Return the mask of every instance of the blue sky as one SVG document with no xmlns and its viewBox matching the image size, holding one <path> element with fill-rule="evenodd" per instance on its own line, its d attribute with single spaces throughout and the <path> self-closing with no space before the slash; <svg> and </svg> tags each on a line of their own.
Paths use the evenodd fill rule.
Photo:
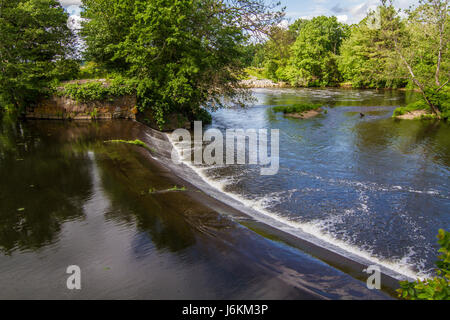
<svg viewBox="0 0 450 320">
<path fill-rule="evenodd" d="M 310 18 L 321 15 L 332 16 L 332 15 L 337 16 L 341 22 L 352 23 L 356 23 L 364 18 L 368 10 L 373 9 L 380 3 L 380 0 L 280 0 L 283 6 L 286 6 L 286 19 L 293 21 L 298 18 Z M 59 0 L 67 9 L 71 15 L 75 16 L 79 15 L 79 5 L 81 4 L 81 0 Z M 418 0 L 394 0 L 395 6 L 403 9 L 407 8 L 411 5 L 417 5 Z"/>
<path fill-rule="evenodd" d="M 286 18 L 292 20 L 299 18 L 310 18 L 321 15 L 332 16 L 332 15 L 337 16 L 340 21 L 350 23 L 356 23 L 363 19 L 366 15 L 368 10 L 374 9 L 378 5 L 380 4 L 380 0 L 281 0 L 283 6 L 286 6 Z M 418 0 L 394 0 L 394 5 L 398 8 L 405 9 L 412 5 L 417 5 Z"/>
</svg>

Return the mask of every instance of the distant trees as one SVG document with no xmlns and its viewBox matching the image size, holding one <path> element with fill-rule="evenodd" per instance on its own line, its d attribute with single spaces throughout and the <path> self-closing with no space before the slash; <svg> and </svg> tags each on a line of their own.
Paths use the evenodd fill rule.
<svg viewBox="0 0 450 320">
<path fill-rule="evenodd" d="M 339 69 L 344 80 L 351 82 L 354 87 L 381 88 L 395 88 L 405 86 L 408 82 L 407 75 L 396 52 L 389 47 L 391 46 L 384 35 L 388 26 L 388 22 L 398 15 L 393 7 L 379 7 L 376 11 L 370 12 L 366 18 L 361 21 L 358 25 L 352 26 L 350 37 L 343 42 L 341 49 L 341 54 L 339 58 Z M 397 23 L 400 23 L 397 16 Z"/>
<path fill-rule="evenodd" d="M 275 81 L 284 81 L 296 86 L 330 86 L 339 83 L 340 79 L 337 63 L 337 59 L 342 41 L 348 37 L 349 29 L 347 25 L 338 22 L 336 17 L 329 17 L 322 16 L 307 20 L 300 19 L 296 21 L 287 28 L 276 26 L 272 27 L 269 33 L 269 38 L 259 49 L 259 53 L 254 56 L 260 61 L 253 61 L 253 66 L 258 67 L 263 67 L 267 77 Z M 264 55 L 263 61 L 259 58 Z"/>
<path fill-rule="evenodd" d="M 337 60 L 343 40 L 347 38 L 349 33 L 349 28 L 348 26 L 338 22 L 336 17 L 327 17 L 321 16 L 313 19 L 302 24 L 296 40 L 291 49 L 292 54 L 286 76 L 290 83 L 294 85 L 313 86 L 328 86 L 338 84 L 340 81 Z"/>
<path fill-rule="evenodd" d="M 33 102 L 44 92 L 47 86 L 53 79 L 70 78 L 78 71 L 78 65 L 71 57 L 74 38 L 72 32 L 67 26 L 67 15 L 57 0 L 0 0 L 0 108 L 10 107 L 16 110 L 28 103 Z"/>
<path fill-rule="evenodd" d="M 448 84 L 450 68 L 449 43 L 450 38 L 449 19 L 449 1 L 434 0 L 420 1 L 420 6 L 414 10 L 407 12 L 407 19 L 402 19 L 391 2 L 383 1 L 381 5 L 376 12 L 372 12 L 358 27 L 354 28 L 351 36 L 343 46 L 340 68 L 345 78 L 360 86 L 377 87 L 397 87 L 405 84 L 408 79 L 422 94 L 424 100 L 434 114 L 440 117 L 441 113 L 446 107 L 441 106 L 441 102 L 448 99 L 439 96 L 442 89 Z"/>
<path fill-rule="evenodd" d="M 449 0 L 428 0 L 420 2 L 420 6 L 416 10 L 409 12 L 409 19 L 402 22 L 398 16 L 392 16 L 383 35 L 386 40 L 390 45 L 390 49 L 395 52 L 407 70 L 409 77 L 423 95 L 423 98 L 433 113 L 440 117 L 442 111 L 446 112 L 449 105 L 445 106 L 441 105 L 443 101 L 449 99 L 444 99 L 439 92 L 448 84 L 450 77 L 450 54 L 449 50 L 450 38 Z M 388 7 L 384 2 L 383 8 L 394 10 L 391 2 Z"/>
<path fill-rule="evenodd" d="M 441 104 L 448 100 L 448 91 L 447 87 L 450 74 L 450 37 L 449 0 L 422 0 L 417 8 L 408 10 L 401 14 L 394 7 L 391 1 L 382 0 L 380 6 L 358 24 L 350 26 L 339 23 L 335 17 L 317 17 L 309 21 L 297 20 L 288 28 L 274 28 L 270 38 L 262 45 L 255 57 L 259 60 L 252 65 L 263 67 L 267 77 L 276 81 L 285 81 L 295 86 L 331 86 L 343 81 L 351 83 L 353 87 L 383 88 L 416 87 L 422 94 L 425 102 L 434 114 L 438 116 L 449 107 Z"/>
</svg>

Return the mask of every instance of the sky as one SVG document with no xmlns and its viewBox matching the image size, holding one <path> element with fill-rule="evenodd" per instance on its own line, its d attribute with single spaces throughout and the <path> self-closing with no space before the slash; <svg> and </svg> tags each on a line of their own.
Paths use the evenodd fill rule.
<svg viewBox="0 0 450 320">
<path fill-rule="evenodd" d="M 351 24 L 353 23 L 357 23 L 365 17 L 368 11 L 375 8 L 380 2 L 380 0 L 281 0 L 282 6 L 286 6 L 286 19 L 290 22 L 292 22 L 299 18 L 309 19 L 319 15 L 333 16 L 337 16 L 339 21 Z M 79 17 L 81 0 L 59 0 L 71 15 L 76 19 Z M 397 8 L 406 9 L 413 5 L 417 5 L 418 0 L 394 0 L 394 4 Z"/>
</svg>

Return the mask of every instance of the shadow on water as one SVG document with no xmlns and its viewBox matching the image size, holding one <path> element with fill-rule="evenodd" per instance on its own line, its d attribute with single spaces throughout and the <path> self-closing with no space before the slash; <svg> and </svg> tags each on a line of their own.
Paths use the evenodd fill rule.
<svg viewBox="0 0 450 320">
<path fill-rule="evenodd" d="M 89 166 L 86 162 L 86 155 L 56 148 L 49 141 L 51 137 L 51 131 L 44 135 L 36 136 L 34 131 L 18 122 L 12 122 L 7 118 L 3 118 L 0 128 L 0 174 L 2 181 L 0 185 L 0 247 L 3 252 L 10 254 L 16 250 L 36 250 L 57 240 L 62 224 L 68 220 L 83 219 L 83 212 L 82 205 L 91 188 L 91 182 L 89 178 Z"/>
<path fill-rule="evenodd" d="M 13 123 L 3 119 L 0 130 L 0 232 L 0 298 L 35 298 L 84 299 L 101 298 L 206 299 L 250 299 L 387 298 L 383 292 L 370 292 L 363 283 L 301 252 L 261 237 L 227 218 L 231 209 L 200 192 L 153 160 L 145 149 L 123 144 L 108 144 L 103 141 L 115 139 L 145 139 L 145 127 L 129 121 L 82 123 L 51 121 L 32 121 Z M 67 265 L 78 264 L 84 276 L 83 289 L 79 292 L 69 292 L 65 286 Z M 186 191 L 169 192 L 174 185 L 187 186 Z"/>
<path fill-rule="evenodd" d="M 2 183 L 0 185 L 0 249 L 9 255 L 16 250 L 37 250 L 58 240 L 62 223 L 72 220 L 83 220 L 85 216 L 83 208 L 84 202 L 92 196 L 91 165 L 89 153 L 95 154 L 95 165 L 99 168 L 102 188 L 107 196 L 111 208 L 105 215 L 107 219 L 130 221 L 137 221 L 138 228 L 149 235 L 159 249 L 167 248 L 172 251 L 181 250 L 195 243 L 195 239 L 187 223 L 178 214 L 168 215 L 167 211 L 173 209 L 159 203 L 157 197 L 148 193 L 149 188 L 166 189 L 173 187 L 161 181 L 161 177 L 152 176 L 152 172 L 145 163 L 139 162 L 134 149 L 124 145 L 107 145 L 96 139 L 102 130 L 102 136 L 109 135 L 103 125 L 84 125 L 70 124 L 62 131 L 60 123 L 44 122 L 32 127 L 19 123 L 3 118 L 0 134 L 0 154 Z M 177 207 L 180 201 L 175 201 L 172 206 Z"/>
</svg>

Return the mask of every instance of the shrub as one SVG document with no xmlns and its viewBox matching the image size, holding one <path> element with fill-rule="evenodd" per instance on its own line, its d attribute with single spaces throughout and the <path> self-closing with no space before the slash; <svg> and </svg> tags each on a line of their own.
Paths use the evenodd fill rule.
<svg viewBox="0 0 450 320">
<path fill-rule="evenodd" d="M 395 117 L 403 115 L 408 113 L 409 112 L 420 110 L 425 110 L 429 111 L 431 109 L 430 108 L 426 103 L 425 101 L 421 99 L 415 102 L 409 104 L 405 107 L 400 107 L 394 110 L 394 112 L 393 116 Z"/>
<path fill-rule="evenodd" d="M 134 94 L 136 91 L 135 81 L 127 79 L 118 78 L 105 85 L 101 82 L 90 82 L 82 84 L 76 83 L 71 83 L 64 85 L 62 90 L 56 90 L 57 94 L 61 96 L 67 96 L 74 100 L 81 102 L 98 101 L 102 101 L 116 97 Z"/>
<path fill-rule="evenodd" d="M 437 267 L 436 273 L 436 277 L 424 280 L 418 280 L 414 282 L 407 282 L 409 281 L 400 282 L 401 289 L 398 289 L 399 297 L 408 300 L 450 300 L 450 232 L 447 232 L 441 229 L 437 237 L 441 247 L 439 251 L 440 254 L 439 259 L 436 263 Z"/>
<path fill-rule="evenodd" d="M 296 113 L 302 113 L 313 110 L 317 110 L 317 109 L 321 108 L 321 105 L 313 104 L 294 104 L 296 105 L 286 106 L 278 106 L 273 108 L 274 113 L 275 112 L 281 112 L 285 114 Z"/>
<path fill-rule="evenodd" d="M 450 89 L 444 89 L 438 92 L 436 90 L 428 89 L 426 92 L 427 96 L 430 100 L 441 112 L 441 119 L 450 119 Z M 400 116 L 409 112 L 420 110 L 425 110 L 431 113 L 431 109 L 423 98 L 417 101 L 407 105 L 406 107 L 397 108 L 394 112 L 393 116 L 395 117 Z M 436 117 L 430 114 L 431 115 L 422 116 L 421 119 L 435 119 Z"/>
</svg>

